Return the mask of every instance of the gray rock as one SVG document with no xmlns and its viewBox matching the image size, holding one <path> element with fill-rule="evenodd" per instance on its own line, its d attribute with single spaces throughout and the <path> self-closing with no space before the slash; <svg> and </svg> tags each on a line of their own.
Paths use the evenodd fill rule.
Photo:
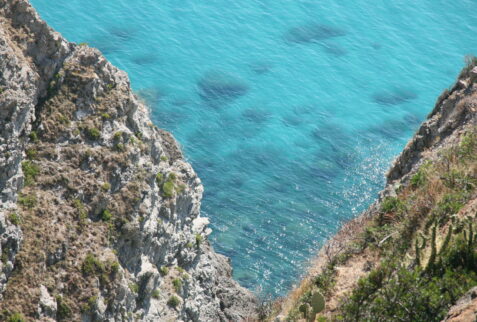
<svg viewBox="0 0 477 322">
<path fill-rule="evenodd" d="M 38 315 L 40 319 L 55 319 L 57 310 L 57 303 L 55 299 L 50 295 L 46 287 L 42 285 L 40 285 L 40 297 L 38 307 Z"/>
<path fill-rule="evenodd" d="M 61 246 L 54 250 L 56 251 L 47 254 L 47 265 L 50 266 L 55 264 L 59 262 L 60 261 L 65 259 L 67 248 L 67 246 L 64 242 Z"/>
</svg>

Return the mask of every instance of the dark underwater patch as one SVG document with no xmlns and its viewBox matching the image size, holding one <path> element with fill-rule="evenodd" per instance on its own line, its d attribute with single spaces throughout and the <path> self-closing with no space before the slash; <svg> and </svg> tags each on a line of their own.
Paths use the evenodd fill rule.
<svg viewBox="0 0 477 322">
<path fill-rule="evenodd" d="M 320 179 L 326 182 L 331 180 L 336 177 L 339 173 L 330 169 L 326 169 L 317 167 L 313 167 L 315 168 L 310 169 L 311 174 L 311 178 L 318 179 Z"/>
<path fill-rule="evenodd" d="M 123 43 L 133 38 L 136 31 L 132 29 L 129 29 L 121 27 L 113 27 L 105 31 L 98 37 L 90 41 L 90 44 L 94 47 L 98 48 L 103 54 L 107 55 L 120 50 Z"/>
<path fill-rule="evenodd" d="M 283 117 L 282 122 L 284 124 L 287 126 L 292 127 L 297 127 L 303 123 L 304 122 L 304 118 L 298 115 L 292 114 L 291 115 L 287 115 Z"/>
<path fill-rule="evenodd" d="M 92 47 L 98 48 L 101 52 L 102 54 L 106 55 L 119 51 L 121 47 L 120 42 L 110 37 L 100 37 L 88 42 L 90 43 Z"/>
<path fill-rule="evenodd" d="M 410 101 L 417 98 L 419 96 L 415 92 L 405 89 L 389 89 L 391 90 L 386 90 L 378 92 L 373 95 L 373 101 L 381 105 L 399 105 Z"/>
<path fill-rule="evenodd" d="M 230 159 L 238 168 L 242 169 L 247 173 L 258 171 L 271 171 L 282 164 L 286 162 L 280 149 L 273 147 L 264 145 L 256 146 L 246 146 L 235 151 L 230 155 Z"/>
<path fill-rule="evenodd" d="M 250 122 L 257 123 L 262 123 L 267 121 L 271 116 L 271 115 L 268 111 L 255 108 L 250 108 L 242 112 L 241 116 L 246 120 Z"/>
<path fill-rule="evenodd" d="M 371 128 L 370 131 L 373 134 L 379 136 L 377 137 L 382 137 L 393 140 L 402 140 L 404 133 L 405 133 L 417 127 L 420 122 L 417 117 L 411 117 L 408 115 L 403 118 L 396 120 L 389 120 L 384 122 L 377 126 Z"/>
<path fill-rule="evenodd" d="M 245 182 L 245 179 L 243 178 L 243 174 L 234 174 L 230 176 L 230 180 L 229 181 L 230 185 L 236 188 L 239 188 L 243 186 Z"/>
<path fill-rule="evenodd" d="M 297 105 L 299 106 L 294 106 L 292 110 L 297 115 L 306 115 L 312 113 L 317 109 L 315 106 L 311 105 Z"/>
<path fill-rule="evenodd" d="M 330 161 L 330 163 L 338 166 L 343 169 L 350 167 L 354 161 L 352 157 L 353 138 L 345 133 L 343 130 L 336 126 L 330 125 L 323 125 L 312 131 L 312 136 L 318 144 L 320 150 L 317 155 L 318 159 Z"/>
<path fill-rule="evenodd" d="M 314 23 L 307 24 L 291 28 L 284 34 L 284 38 L 287 42 L 294 43 L 310 43 L 315 42 L 326 39 L 343 36 L 347 33 L 345 31 L 339 28 L 332 26 Z"/>
<path fill-rule="evenodd" d="M 257 62 L 259 63 L 254 63 L 249 65 L 250 69 L 255 73 L 259 75 L 268 73 L 271 70 L 273 66 L 271 64 L 262 62 Z"/>
<path fill-rule="evenodd" d="M 323 48 L 327 53 L 336 57 L 340 57 L 343 56 L 347 54 L 347 51 L 342 47 L 338 45 L 334 44 L 327 43 L 322 45 Z"/>
<path fill-rule="evenodd" d="M 196 131 L 192 134 L 188 136 L 188 141 L 194 146 L 198 147 L 202 149 L 206 149 L 211 150 L 211 148 L 216 146 L 219 142 L 216 138 L 217 138 L 218 130 L 217 128 L 209 128 L 205 127 L 201 129 Z"/>
<path fill-rule="evenodd" d="M 377 42 L 373 42 L 371 45 L 373 49 L 378 50 L 382 48 L 382 44 L 381 44 Z"/>
<path fill-rule="evenodd" d="M 206 101 L 212 101 L 212 102 L 221 100 L 230 101 L 246 94 L 250 87 L 241 79 L 229 73 L 218 71 L 211 71 L 204 74 L 202 78 L 197 82 L 200 97 Z"/>
<path fill-rule="evenodd" d="M 175 106 L 183 106 L 189 104 L 191 101 L 189 99 L 185 98 L 176 98 L 171 101 L 171 104 Z"/>
<path fill-rule="evenodd" d="M 245 224 L 247 225 L 243 225 L 242 228 L 243 231 L 250 234 L 254 234 L 256 233 L 256 229 L 253 225 L 249 224 Z"/>
<path fill-rule="evenodd" d="M 132 60 L 135 64 L 140 65 L 149 65 L 157 63 L 159 61 L 159 57 L 157 55 L 150 53 L 152 54 L 139 55 L 132 58 Z"/>
<path fill-rule="evenodd" d="M 404 116 L 404 121 L 410 125 L 413 126 L 419 125 L 422 121 L 417 115 L 409 113 L 410 114 L 406 114 L 405 118 Z"/>
<path fill-rule="evenodd" d="M 109 29 L 108 30 L 111 35 L 113 37 L 123 41 L 126 41 L 131 39 L 134 38 L 134 33 L 135 35 L 136 31 L 132 29 L 130 29 L 123 27 L 116 26 Z"/>
</svg>

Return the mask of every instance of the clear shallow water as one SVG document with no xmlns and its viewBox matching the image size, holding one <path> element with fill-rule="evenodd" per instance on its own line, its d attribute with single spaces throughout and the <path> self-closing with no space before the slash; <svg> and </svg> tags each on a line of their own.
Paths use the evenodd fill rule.
<svg viewBox="0 0 477 322">
<path fill-rule="evenodd" d="M 477 52 L 477 1 L 407 0 L 370 2 L 363 0 L 348 2 L 338 0 L 302 1 L 243 0 L 234 2 L 223 0 L 197 1 L 147 0 L 125 1 L 74 0 L 64 1 L 30 0 L 46 21 L 71 41 L 86 42 L 99 49 L 115 64 L 129 73 L 133 87 L 150 103 L 155 124 L 172 132 L 183 146 L 187 157 L 203 181 L 205 189 L 202 211 L 212 221 L 212 242 L 217 251 L 231 257 L 236 279 L 243 285 L 263 295 L 284 295 L 303 272 L 303 268 L 326 238 L 338 229 L 340 222 L 356 215 L 370 204 L 383 186 L 385 171 L 427 114 L 442 90 L 452 84 L 463 63 L 463 55 Z"/>
</svg>

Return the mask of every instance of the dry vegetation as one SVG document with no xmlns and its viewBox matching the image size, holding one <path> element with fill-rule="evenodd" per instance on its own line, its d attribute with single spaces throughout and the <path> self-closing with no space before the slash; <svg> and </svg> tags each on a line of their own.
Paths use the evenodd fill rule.
<svg viewBox="0 0 477 322">
<path fill-rule="evenodd" d="M 26 149 L 27 159 L 22 164 L 26 184 L 19 196 L 18 209 L 12 210 L 19 219 L 24 238 L 21 249 L 16 258 L 15 270 L 10 278 L 0 306 L 0 317 L 4 319 L 20 312 L 26 319 L 34 320 L 38 307 L 40 285 L 44 285 L 56 299 L 58 307 L 57 318 L 61 320 L 78 320 L 80 313 L 89 310 L 100 291 L 105 298 L 112 299 L 115 295 L 114 279 L 118 278 L 119 265 L 115 254 L 111 247 L 115 236 L 120 233 L 123 225 L 129 221 L 140 200 L 140 192 L 145 185 L 145 175 L 139 169 L 135 169 L 129 153 L 130 145 L 143 151 L 145 147 L 139 138 L 132 139 L 126 135 L 118 137 L 114 146 L 110 147 L 100 144 L 103 124 L 119 114 L 115 106 L 120 97 L 112 87 L 97 99 L 96 110 L 80 120 L 75 115 L 80 89 L 93 77 L 94 71 L 75 66 L 65 66 L 61 73 L 56 75 L 49 86 L 49 96 L 38 109 L 37 119 Z M 128 169 L 138 175 L 124 184 L 118 184 L 113 174 Z M 124 148 L 118 149 L 117 144 L 122 144 Z"/>
</svg>

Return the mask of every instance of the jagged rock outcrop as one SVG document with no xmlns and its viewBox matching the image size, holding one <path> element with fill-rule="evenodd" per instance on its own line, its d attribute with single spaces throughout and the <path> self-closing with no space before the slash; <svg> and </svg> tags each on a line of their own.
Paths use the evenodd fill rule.
<svg viewBox="0 0 477 322">
<path fill-rule="evenodd" d="M 469 61 L 469 66 L 464 69 L 459 76 L 456 83 L 452 86 L 450 90 L 445 90 L 439 97 L 433 110 L 422 124 L 417 132 L 409 142 L 399 156 L 397 157 L 387 175 L 388 183 L 402 178 L 414 169 L 418 163 L 424 159 L 426 151 L 437 148 L 450 137 L 449 141 L 454 137 L 459 135 L 469 123 L 476 124 L 475 113 L 477 110 L 477 105 L 472 94 L 474 91 L 473 87 L 474 83 L 477 78 L 477 68 Z"/>
<path fill-rule="evenodd" d="M 132 93 L 127 75 L 110 64 L 97 49 L 69 43 L 45 24 L 26 0 L 0 0 L 0 237 L 2 254 L 0 284 L 2 318 L 18 312 L 28 319 L 56 320 L 163 321 L 239 321 L 255 315 L 255 297 L 232 280 L 230 263 L 225 257 L 214 252 L 207 240 L 210 231 L 207 219 L 199 216 L 203 186 L 191 166 L 184 160 L 178 144 L 170 134 L 157 128 L 151 123 L 147 109 Z"/>
</svg>

